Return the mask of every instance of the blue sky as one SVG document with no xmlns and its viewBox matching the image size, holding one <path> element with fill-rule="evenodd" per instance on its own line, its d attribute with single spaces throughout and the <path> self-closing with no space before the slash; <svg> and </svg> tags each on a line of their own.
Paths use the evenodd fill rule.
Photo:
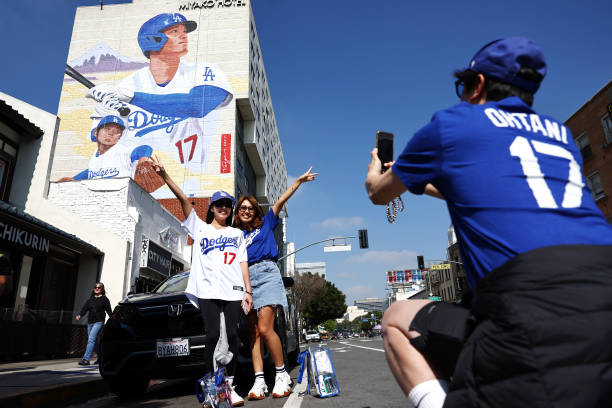
<svg viewBox="0 0 612 408">
<path fill-rule="evenodd" d="M 541 45 L 549 66 L 549 72 L 536 96 L 535 109 L 564 121 L 612 78 L 612 54 L 610 50 L 612 2 L 597 0 L 580 4 L 574 1 L 532 1 L 495 2 L 478 0 L 467 2 L 443 1 L 420 2 L 396 0 L 380 2 L 370 0 L 323 1 L 254 0 L 253 8 L 288 173 L 294 179 L 311 165 L 320 175 L 317 181 L 306 185 L 289 201 L 288 238 L 299 247 L 333 236 L 355 236 L 359 228 L 368 228 L 370 250 L 360 250 L 354 239 L 352 252 L 324 253 L 321 245 L 299 252 L 297 262 L 327 262 L 327 278 L 347 295 L 347 304 L 367 296 L 385 297 L 384 272 L 388 269 L 406 269 L 416 267 L 416 254 L 423 254 L 427 260 L 445 258 L 450 221 L 444 202 L 432 198 L 404 195 L 405 210 L 394 225 L 387 222 L 384 207 L 371 205 L 365 193 L 364 179 L 377 129 L 395 133 L 396 154 L 400 152 L 413 133 L 428 121 L 434 111 L 457 103 L 451 75 L 454 69 L 464 67 L 472 55 L 486 42 L 504 36 L 527 36 Z M 0 66 L 0 90 L 56 114 L 76 5 L 99 5 L 99 0 L 5 0 L 0 3 L 0 23 L 4 33 L 3 62 Z M 105 4 L 123 2 L 106 0 Z"/>
</svg>

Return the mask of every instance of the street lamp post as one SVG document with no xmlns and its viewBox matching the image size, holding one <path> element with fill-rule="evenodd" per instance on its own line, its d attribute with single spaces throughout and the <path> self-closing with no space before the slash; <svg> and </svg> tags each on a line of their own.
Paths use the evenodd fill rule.
<svg viewBox="0 0 612 408">
<path fill-rule="evenodd" d="M 331 238 L 314 242 L 309 244 L 279 258 L 278 259 L 277 261 L 280 261 L 302 250 L 312 246 L 318 244 L 330 241 L 340 240 L 353 239 L 358 237 L 352 236 L 348 236 L 346 237 L 339 237 Z"/>
</svg>

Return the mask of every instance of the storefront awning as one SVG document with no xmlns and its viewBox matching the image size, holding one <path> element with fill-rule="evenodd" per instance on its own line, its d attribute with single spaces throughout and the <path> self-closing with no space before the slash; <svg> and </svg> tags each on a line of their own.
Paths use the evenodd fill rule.
<svg viewBox="0 0 612 408">
<path fill-rule="evenodd" d="M 4 201 L 0 201 L 0 232 L 0 240 L 5 240 L 12 241 L 13 244 L 25 246 L 29 245 L 30 249 L 44 251 L 44 242 L 37 237 L 35 239 L 27 234 L 40 234 L 41 237 L 52 240 L 53 243 L 60 244 L 87 254 L 102 255 L 104 254 L 101 250 L 73 235 L 59 229 L 19 209 L 15 206 Z M 8 221 L 6 224 L 2 220 Z"/>
</svg>

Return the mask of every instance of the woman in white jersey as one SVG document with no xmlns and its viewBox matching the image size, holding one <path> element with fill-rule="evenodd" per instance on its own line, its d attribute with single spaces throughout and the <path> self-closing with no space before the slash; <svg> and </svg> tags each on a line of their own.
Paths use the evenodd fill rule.
<svg viewBox="0 0 612 408">
<path fill-rule="evenodd" d="M 234 391 L 233 379 L 240 342 L 238 335 L 238 325 L 242 311 L 248 312 L 252 306 L 252 290 L 249 277 L 247 251 L 242 231 L 227 225 L 231 220 L 234 197 L 223 191 L 215 192 L 211 198 L 205 222 L 198 217 L 189 199 L 167 174 L 159 159 L 153 158 L 155 170 L 164 180 L 170 189 L 180 201 L 183 212 L 186 218 L 182 225 L 193 240 L 192 261 L 186 294 L 190 301 L 200 309 L 203 317 L 206 334 L 204 353 L 206 365 L 212 370 L 214 350 L 220 335 L 220 312 L 224 312 L 229 349 L 235 356 L 227 366 L 228 381 L 232 387 L 231 396 L 233 406 L 244 405 L 244 400 Z"/>
<path fill-rule="evenodd" d="M 257 312 L 253 311 L 248 316 L 249 326 L 251 333 L 251 343 L 252 359 L 255 376 L 255 382 L 248 395 L 248 400 L 259 400 L 265 398 L 267 387 L 264 379 L 261 343 L 263 339 L 274 361 L 276 368 L 275 384 L 272 393 L 273 398 L 282 398 L 288 396 L 291 392 L 291 381 L 289 375 L 285 370 L 281 340 L 273 329 L 277 306 L 287 307 L 286 295 L 280 271 L 276 264 L 278 253 L 276 241 L 273 232 L 280 221 L 278 215 L 288 199 L 292 196 L 302 183 L 312 181 L 318 173 L 311 173 L 312 167 L 300 177 L 281 196 L 265 216 L 254 196 L 243 196 L 239 198 L 234 219 L 234 225 L 243 230 L 247 248 L 249 269 L 254 291 L 253 304 Z"/>
</svg>

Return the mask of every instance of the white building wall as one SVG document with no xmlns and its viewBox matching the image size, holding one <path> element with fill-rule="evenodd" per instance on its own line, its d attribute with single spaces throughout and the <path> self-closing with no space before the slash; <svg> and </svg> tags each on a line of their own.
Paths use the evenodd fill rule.
<svg viewBox="0 0 612 408">
<path fill-rule="evenodd" d="M 29 214 L 87 242 L 105 253 L 101 275 L 101 279 L 105 284 L 108 296 L 113 306 L 123 298 L 122 282 L 117 280 L 114 271 L 124 271 L 126 241 L 88 221 L 82 219 L 46 198 L 50 159 L 55 145 L 57 117 L 51 114 L 8 95 L 0 93 L 0 98 L 4 100 L 33 123 L 44 131 L 43 136 L 37 140 L 26 143 L 27 147 L 19 150 L 19 163 L 28 162 L 35 166 L 28 176 L 28 165 L 16 167 L 11 193 L 10 202 Z M 78 274 L 77 291 L 75 299 L 75 309 L 78 310 L 89 295 L 95 281 L 98 270 L 98 262 L 94 256 L 86 255 L 82 257 Z"/>
<path fill-rule="evenodd" d="M 347 308 L 346 312 L 343 317 L 346 320 L 350 321 L 354 320 L 354 319 L 368 314 L 369 313 L 365 310 L 361 309 L 356 306 L 347 306 Z"/>
<path fill-rule="evenodd" d="M 187 245 L 187 236 L 180 225 L 180 221 L 167 211 L 161 204 L 129 178 L 87 180 L 50 184 L 49 198 L 53 203 L 78 216 L 94 223 L 121 240 L 124 245 L 114 251 L 122 254 L 123 265 L 114 270 L 112 278 L 121 288 L 122 295 L 127 294 L 141 264 L 141 244 L 143 238 L 147 238 L 159 245 L 172 252 L 173 256 L 189 267 L 190 263 L 190 249 Z M 180 236 L 178 248 L 173 251 L 161 242 L 160 232 L 168 227 L 174 229 Z"/>
</svg>

